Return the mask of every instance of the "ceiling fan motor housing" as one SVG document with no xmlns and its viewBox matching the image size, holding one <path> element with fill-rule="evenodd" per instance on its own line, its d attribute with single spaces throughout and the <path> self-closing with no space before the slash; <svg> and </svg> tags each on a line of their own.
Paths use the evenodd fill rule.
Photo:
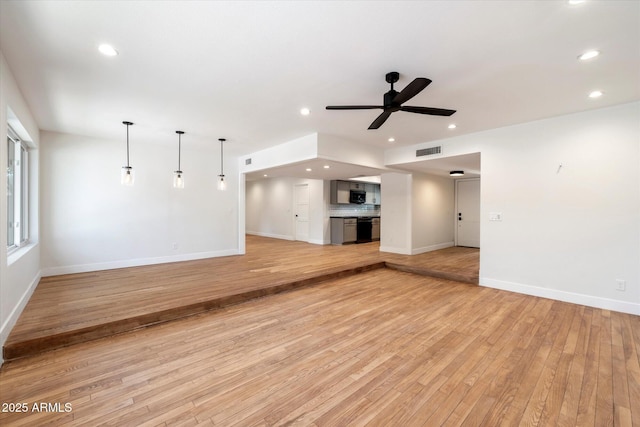
<svg viewBox="0 0 640 427">
<path fill-rule="evenodd" d="M 384 98 L 383 105 L 385 110 L 392 109 L 390 110 L 396 111 L 400 109 L 400 104 L 394 104 L 393 101 L 396 96 L 397 96 L 398 92 L 392 89 L 393 90 L 391 90 L 384 94 Z"/>
</svg>

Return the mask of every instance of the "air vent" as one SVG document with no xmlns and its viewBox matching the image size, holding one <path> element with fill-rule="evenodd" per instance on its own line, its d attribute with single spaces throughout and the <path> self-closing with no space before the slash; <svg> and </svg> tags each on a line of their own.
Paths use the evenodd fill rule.
<svg viewBox="0 0 640 427">
<path fill-rule="evenodd" d="M 416 150 L 416 157 L 427 156 L 441 153 L 441 146 L 435 146 L 437 147 L 433 147 L 422 149 Z"/>
<path fill-rule="evenodd" d="M 245 165 L 251 165 L 252 161 L 252 159 L 251 158 L 247 158 L 245 161 Z"/>
</svg>

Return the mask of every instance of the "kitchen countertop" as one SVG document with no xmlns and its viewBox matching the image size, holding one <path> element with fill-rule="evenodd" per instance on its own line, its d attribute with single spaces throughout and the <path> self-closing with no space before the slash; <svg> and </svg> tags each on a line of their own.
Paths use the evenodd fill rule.
<svg viewBox="0 0 640 427">
<path fill-rule="evenodd" d="M 371 218 L 380 218 L 380 216 L 361 215 L 359 216 L 350 215 L 348 216 L 332 216 L 329 218 L 341 218 L 345 219 L 349 218 L 349 219 L 362 217 Z"/>
</svg>

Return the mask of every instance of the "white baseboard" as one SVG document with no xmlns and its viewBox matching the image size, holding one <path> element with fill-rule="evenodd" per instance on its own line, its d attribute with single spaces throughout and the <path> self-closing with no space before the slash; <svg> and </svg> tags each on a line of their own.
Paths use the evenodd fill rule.
<svg viewBox="0 0 640 427">
<path fill-rule="evenodd" d="M 396 247 L 384 246 L 381 245 L 379 249 L 380 252 L 384 252 L 400 254 L 405 255 L 410 255 L 412 254 L 410 250 L 405 248 Z"/>
<path fill-rule="evenodd" d="M 402 247 L 380 246 L 380 252 L 386 252 L 399 254 L 406 255 L 415 255 L 428 252 L 442 249 L 454 246 L 454 242 L 452 241 L 413 249 L 409 249 Z"/>
<path fill-rule="evenodd" d="M 246 231 L 246 234 L 259 236 L 264 237 L 292 241 L 296 240 L 294 236 L 275 234 L 262 232 Z M 311 244 L 326 245 L 330 244 L 330 241 L 326 242 L 320 239 L 309 239 L 307 242 Z"/>
<path fill-rule="evenodd" d="M 455 246 L 454 245 L 454 241 L 449 241 L 451 242 L 447 242 L 414 249 L 412 249 L 411 254 L 411 255 L 415 255 L 428 252 L 442 249 Z"/>
<path fill-rule="evenodd" d="M 567 302 L 597 308 L 631 314 L 640 315 L 640 304 L 588 295 L 569 292 L 559 290 L 516 283 L 481 277 L 479 282 L 481 286 L 514 292 L 529 295 Z"/>
<path fill-rule="evenodd" d="M 247 231 L 246 232 L 245 234 L 254 235 L 264 237 L 273 238 L 292 241 L 294 240 L 294 237 L 289 235 L 284 235 L 261 232 Z"/>
<path fill-rule="evenodd" d="M 228 256 L 237 255 L 241 253 L 236 249 L 230 250 L 212 251 L 186 254 L 147 258 L 131 259 L 97 263 L 51 267 L 42 269 L 42 277 L 53 276 L 65 274 L 71 274 L 114 269 L 140 266 L 176 262 Z"/>
<path fill-rule="evenodd" d="M 30 299 L 38 284 L 42 276 L 40 272 L 38 272 L 23 294 L 18 302 L 9 315 L 7 319 L 0 327 L 0 349 L 3 347 L 11 331 L 15 325 L 19 317 Z M 2 352 L 0 350 L 0 366 L 3 364 L 4 360 L 2 356 Z"/>
</svg>

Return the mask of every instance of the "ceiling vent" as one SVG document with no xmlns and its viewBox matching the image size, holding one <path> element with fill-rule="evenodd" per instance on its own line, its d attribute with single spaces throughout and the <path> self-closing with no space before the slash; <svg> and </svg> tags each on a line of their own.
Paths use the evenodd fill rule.
<svg viewBox="0 0 640 427">
<path fill-rule="evenodd" d="M 416 150 L 416 157 L 427 156 L 441 153 L 441 146 L 435 146 L 437 147 L 433 147 L 422 149 Z"/>
</svg>

